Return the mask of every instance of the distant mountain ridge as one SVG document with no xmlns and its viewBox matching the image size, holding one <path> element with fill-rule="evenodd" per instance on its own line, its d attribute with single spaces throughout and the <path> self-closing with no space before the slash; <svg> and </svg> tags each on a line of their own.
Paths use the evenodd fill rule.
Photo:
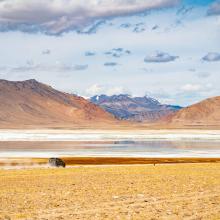
<svg viewBox="0 0 220 220">
<path fill-rule="evenodd" d="M 41 127 L 47 126 L 51 127 L 64 126 L 79 126 L 84 125 L 95 126 L 102 123 L 107 125 L 117 123 L 117 121 L 113 116 L 96 105 L 81 97 L 58 91 L 47 85 L 39 82 L 33 79 L 29 80 L 23 81 L 14 81 L 0 80 L 0 127 L 15 127 L 32 126 Z"/>
<path fill-rule="evenodd" d="M 142 97 L 132 97 L 125 94 L 109 96 L 103 95 L 93 97 L 88 100 L 76 95 L 72 95 L 67 93 L 58 91 L 47 85 L 32 79 L 24 81 L 14 81 L 0 80 L 0 128 L 78 128 L 120 128 L 136 128 L 155 128 L 159 129 L 164 128 L 193 128 L 216 129 L 220 129 L 220 96 L 209 98 L 193 105 L 183 108 L 174 105 L 165 105 L 154 99 L 146 96 Z M 145 122 L 143 123 L 132 123 L 130 122 Z"/>
<path fill-rule="evenodd" d="M 181 109 L 181 107 L 179 106 L 161 104 L 158 100 L 152 98 L 147 96 L 141 97 L 132 97 L 129 95 L 125 94 L 122 94 L 118 95 L 114 95 L 110 96 L 104 95 L 97 95 L 90 98 L 90 101 L 95 104 L 98 105 L 104 109 L 108 112 L 112 114 L 117 118 L 120 119 L 133 121 L 140 122 L 154 122 L 159 120 L 172 114 Z"/>
</svg>

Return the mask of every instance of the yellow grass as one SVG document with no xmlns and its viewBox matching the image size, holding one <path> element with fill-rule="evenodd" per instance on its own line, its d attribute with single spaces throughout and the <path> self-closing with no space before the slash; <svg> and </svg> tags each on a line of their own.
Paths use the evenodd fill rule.
<svg viewBox="0 0 220 220">
<path fill-rule="evenodd" d="M 81 219 L 190 219 L 220 219 L 220 163 L 201 163 L 189 164 L 169 164 L 145 165 L 103 166 L 77 166 L 73 168 L 45 169 L 40 168 L 25 170 L 0 170 L 0 219 Z"/>
</svg>

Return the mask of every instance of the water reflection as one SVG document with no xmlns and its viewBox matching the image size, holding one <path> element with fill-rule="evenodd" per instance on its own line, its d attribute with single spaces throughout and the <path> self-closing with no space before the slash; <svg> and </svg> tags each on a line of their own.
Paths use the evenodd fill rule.
<svg viewBox="0 0 220 220">
<path fill-rule="evenodd" d="M 41 142 L 33 141 L 18 141 L 0 142 L 0 157 L 39 157 L 62 156 L 118 156 L 141 157 L 220 157 L 220 141 L 168 141 L 164 140 L 156 141 L 141 141 L 127 140 L 125 141 L 77 141 L 61 142 L 39 141 Z"/>
</svg>

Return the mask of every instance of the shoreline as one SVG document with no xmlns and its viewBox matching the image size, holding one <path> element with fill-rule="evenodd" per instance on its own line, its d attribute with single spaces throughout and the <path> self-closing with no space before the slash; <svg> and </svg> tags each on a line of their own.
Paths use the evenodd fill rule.
<svg viewBox="0 0 220 220">
<path fill-rule="evenodd" d="M 66 163 L 66 167 L 72 167 L 80 165 L 97 165 L 95 166 L 104 165 L 111 165 L 115 166 L 120 165 L 144 165 L 151 164 L 155 165 L 160 164 L 187 164 L 191 163 L 194 164 L 199 163 L 197 164 L 206 163 L 220 163 L 220 157 L 214 158 L 198 158 L 194 157 L 186 158 L 182 157 L 178 158 L 145 158 L 137 157 L 139 158 L 133 157 L 61 157 L 62 160 Z M 47 168 L 49 167 L 48 162 L 49 158 L 0 158 L 0 169 L 6 167 L 17 168 L 15 167 L 28 168 L 38 168 L 39 166 Z"/>
</svg>

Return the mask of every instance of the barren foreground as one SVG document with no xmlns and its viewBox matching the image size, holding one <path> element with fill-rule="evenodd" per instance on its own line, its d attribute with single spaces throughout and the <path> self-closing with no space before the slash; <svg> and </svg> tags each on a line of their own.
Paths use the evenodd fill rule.
<svg viewBox="0 0 220 220">
<path fill-rule="evenodd" d="M 84 166 L 62 169 L 3 170 L 0 170 L 0 219 L 109 219 L 207 219 L 220 219 L 220 163 L 209 163 L 201 164 L 189 164 L 139 165 L 113 166 Z"/>
</svg>

